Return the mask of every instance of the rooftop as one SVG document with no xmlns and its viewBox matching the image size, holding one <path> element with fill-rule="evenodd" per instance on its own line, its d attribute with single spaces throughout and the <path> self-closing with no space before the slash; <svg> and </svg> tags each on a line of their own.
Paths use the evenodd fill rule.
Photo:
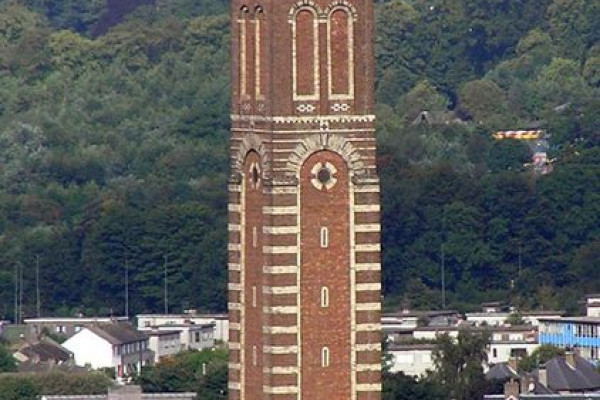
<svg viewBox="0 0 600 400">
<path fill-rule="evenodd" d="M 87 329 L 106 340 L 112 344 L 123 344 L 147 340 L 147 335 L 133 328 L 131 325 L 121 323 L 119 324 L 101 324 L 88 327 Z"/>
</svg>

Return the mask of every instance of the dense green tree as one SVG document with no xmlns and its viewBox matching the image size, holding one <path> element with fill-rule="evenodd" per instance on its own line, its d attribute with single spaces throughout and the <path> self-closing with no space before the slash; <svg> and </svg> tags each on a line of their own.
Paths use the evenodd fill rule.
<svg viewBox="0 0 600 400">
<path fill-rule="evenodd" d="M 450 400 L 450 394 L 445 391 L 443 387 L 430 378 L 423 378 L 418 380 L 413 377 L 408 376 L 401 373 L 385 373 L 382 378 L 383 382 L 383 387 L 382 400 Z"/>
<path fill-rule="evenodd" d="M 526 372 L 530 372 L 541 365 L 545 364 L 548 361 L 558 356 L 564 355 L 564 349 L 557 348 L 551 345 L 543 345 L 534 350 L 531 354 L 521 359 L 518 364 L 519 369 Z"/>
<path fill-rule="evenodd" d="M 227 399 L 227 351 L 220 349 L 206 349 L 201 351 L 183 352 L 171 358 L 162 361 L 156 365 L 144 368 L 140 376 L 136 379 L 145 392 L 164 392 L 193 391 L 198 392 L 199 398 L 214 400 Z"/>
<path fill-rule="evenodd" d="M 476 399 L 481 399 L 485 393 L 485 379 L 483 371 L 483 365 L 487 360 L 487 348 L 489 344 L 490 338 L 488 333 L 479 333 L 466 330 L 460 330 L 456 339 L 446 334 L 439 337 L 432 355 L 436 369 L 434 376 L 442 385 L 451 398 L 459 400 Z"/>
<path fill-rule="evenodd" d="M 2 342 L 0 342 L 0 373 L 5 372 L 12 372 L 16 371 L 16 361 L 13 356 L 9 348 Z"/>
</svg>

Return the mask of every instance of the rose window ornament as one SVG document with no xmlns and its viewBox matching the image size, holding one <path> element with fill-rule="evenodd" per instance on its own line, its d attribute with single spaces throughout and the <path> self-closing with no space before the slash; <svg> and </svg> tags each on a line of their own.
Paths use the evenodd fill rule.
<svg viewBox="0 0 600 400">
<path fill-rule="evenodd" d="M 311 170 L 312 177 L 311 182 L 314 187 L 319 190 L 323 190 L 325 189 L 329 190 L 333 188 L 337 182 L 337 178 L 335 176 L 337 170 L 334 165 L 329 162 L 321 163 L 323 162 L 317 162 Z"/>
</svg>

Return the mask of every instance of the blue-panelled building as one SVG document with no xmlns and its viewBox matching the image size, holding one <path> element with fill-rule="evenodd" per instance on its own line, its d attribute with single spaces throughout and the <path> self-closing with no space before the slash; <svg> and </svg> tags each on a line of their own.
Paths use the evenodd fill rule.
<svg viewBox="0 0 600 400">
<path fill-rule="evenodd" d="M 551 345 L 562 348 L 575 349 L 584 358 L 596 364 L 600 364 L 600 317 L 564 317 L 562 318 L 554 318 L 540 319 L 539 336 L 539 341 L 540 345 Z"/>
</svg>

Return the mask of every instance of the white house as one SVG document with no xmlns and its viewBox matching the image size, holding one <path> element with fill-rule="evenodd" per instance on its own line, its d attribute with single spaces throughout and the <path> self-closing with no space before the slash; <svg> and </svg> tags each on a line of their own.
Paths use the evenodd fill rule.
<svg viewBox="0 0 600 400">
<path fill-rule="evenodd" d="M 180 331 L 176 330 L 157 330 L 145 331 L 149 338 L 148 345 L 150 350 L 154 351 L 154 362 L 157 363 L 163 358 L 175 355 L 185 349 L 185 348 L 180 339 Z"/>
<path fill-rule="evenodd" d="M 586 296 L 586 313 L 587 317 L 596 317 L 600 318 L 600 294 L 596 294 L 594 295 L 590 295 Z"/>
<path fill-rule="evenodd" d="M 435 367 L 432 356 L 433 350 L 435 346 L 432 344 L 389 344 L 387 351 L 391 357 L 389 365 L 389 371 L 394 373 L 401 372 L 407 375 L 417 377 L 425 376 L 428 371 L 433 371 Z"/>
<path fill-rule="evenodd" d="M 139 330 L 146 333 L 166 331 L 171 332 L 176 331 L 179 336 L 180 351 L 187 350 L 200 350 L 214 347 L 215 343 L 214 333 L 215 331 L 215 324 L 194 324 L 189 323 L 185 324 L 173 324 L 138 328 Z"/>
<path fill-rule="evenodd" d="M 138 330 L 148 330 L 154 327 L 196 325 L 206 325 L 213 324 L 213 331 L 212 338 L 216 341 L 220 341 L 224 343 L 228 342 L 229 324 L 227 314 L 198 314 L 193 310 L 189 310 L 182 314 L 140 314 L 136 316 Z"/>
<path fill-rule="evenodd" d="M 114 368 L 117 379 L 128 375 L 134 374 L 140 371 L 142 365 L 147 365 L 152 363 L 154 359 L 154 354 L 148 347 L 148 336 L 136 330 L 128 324 L 101 324 L 84 328 L 63 343 L 64 347 L 73 353 L 76 365 L 83 366 L 90 366 L 95 369 L 104 368 Z"/>
</svg>

